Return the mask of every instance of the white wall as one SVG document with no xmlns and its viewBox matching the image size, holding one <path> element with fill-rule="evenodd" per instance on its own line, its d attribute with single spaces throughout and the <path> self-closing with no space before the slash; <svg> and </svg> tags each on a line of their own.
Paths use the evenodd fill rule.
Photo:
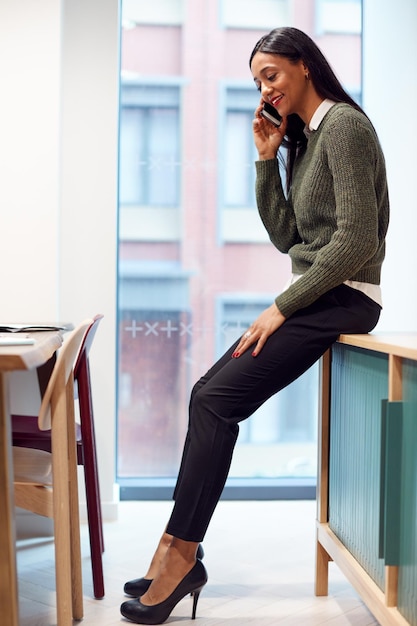
<svg viewBox="0 0 417 626">
<path fill-rule="evenodd" d="M 59 3 L 53 0 L 44 0 L 40 2 L 3 0 L 0 4 L 0 67 L 1 85 L 0 112 L 0 185 L 1 237 L 0 256 L 1 298 L 0 308 L 2 320 L 53 319 L 59 318 L 58 301 L 58 256 L 59 192 L 60 56 L 61 35 Z"/>
<path fill-rule="evenodd" d="M 0 191 L 1 231 L 0 262 L 1 290 L 0 319 L 7 321 L 68 321 L 76 323 L 99 312 L 105 315 L 97 333 L 91 356 L 93 387 L 104 517 L 116 518 L 118 497 L 115 482 L 115 383 L 117 216 L 118 32 L 118 0 L 18 0 L 2 0 L 0 4 L 0 73 L 2 84 L 2 96 L 0 100 Z"/>
<path fill-rule="evenodd" d="M 115 383 L 117 220 L 117 102 L 118 80 L 118 0 L 18 0 L 2 0 L 0 4 L 0 75 L 2 79 L 2 96 L 0 100 L 0 190 L 1 232 L 0 259 L 1 294 L 0 317 L 4 320 L 62 320 L 76 322 L 97 312 L 106 315 L 97 334 L 92 356 L 93 384 L 104 514 L 107 519 L 117 515 L 117 491 L 114 487 L 115 465 Z M 414 0 L 403 0 L 398 7 L 387 0 L 364 0 L 364 104 L 379 133 L 387 160 L 392 210 L 387 256 L 383 274 L 384 311 L 379 328 L 385 330 L 416 330 L 417 282 L 413 274 L 417 267 L 415 178 L 417 173 L 415 103 L 417 99 L 417 83 L 414 68 L 417 51 L 416 23 L 417 5 Z"/>
<path fill-rule="evenodd" d="M 416 62 L 417 56 L 417 0 L 403 0 L 396 4 L 388 0 L 364 0 L 364 107 L 375 125 L 385 153 L 390 191 L 391 217 L 387 243 L 387 256 L 383 267 L 382 284 L 384 308 L 377 330 L 398 331 L 417 331 L 417 247 L 416 243 L 417 223 L 417 195 L 415 191 L 417 176 L 417 117 L 415 113 L 417 94 Z"/>
<path fill-rule="evenodd" d="M 91 355 L 91 369 L 97 439 L 100 461 L 100 478 L 104 517 L 108 519 L 117 516 L 118 495 L 115 486 L 115 435 L 116 417 L 115 394 L 116 354 L 117 215 L 118 124 L 119 33 L 117 0 L 65 0 L 63 4 L 61 64 L 61 121 L 60 128 L 61 146 L 59 247 L 58 306 L 61 319 L 79 320 L 86 316 L 101 312 L 105 316 L 98 329 Z"/>
</svg>

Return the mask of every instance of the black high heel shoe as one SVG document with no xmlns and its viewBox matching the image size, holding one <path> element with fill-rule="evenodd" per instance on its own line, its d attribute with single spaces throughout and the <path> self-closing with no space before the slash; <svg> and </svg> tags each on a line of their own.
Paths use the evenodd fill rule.
<svg viewBox="0 0 417 626">
<path fill-rule="evenodd" d="M 188 574 L 183 579 L 168 598 L 162 602 L 155 605 L 145 605 L 141 603 L 140 599 L 129 600 L 124 602 L 121 606 L 120 610 L 122 615 L 126 618 L 138 624 L 151 625 L 162 624 L 167 619 L 178 602 L 191 592 L 193 595 L 193 602 L 192 615 L 191 619 L 195 619 L 197 605 L 200 593 L 207 581 L 207 573 L 201 561 L 197 560 L 195 564 Z"/>
<path fill-rule="evenodd" d="M 138 598 L 143 595 L 147 591 L 149 587 L 153 580 L 143 577 L 127 581 L 124 586 L 124 592 L 126 595 Z M 199 544 L 197 549 L 196 558 L 202 560 L 204 556 L 204 550 L 201 544 Z"/>
</svg>

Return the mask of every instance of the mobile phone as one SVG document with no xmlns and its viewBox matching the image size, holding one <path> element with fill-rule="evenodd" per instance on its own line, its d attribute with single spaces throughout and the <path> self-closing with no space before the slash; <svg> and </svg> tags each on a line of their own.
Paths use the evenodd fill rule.
<svg viewBox="0 0 417 626">
<path fill-rule="evenodd" d="M 269 103 L 265 102 L 261 111 L 261 115 L 276 127 L 279 128 L 280 124 L 281 126 L 282 119 L 277 110 Z"/>
</svg>

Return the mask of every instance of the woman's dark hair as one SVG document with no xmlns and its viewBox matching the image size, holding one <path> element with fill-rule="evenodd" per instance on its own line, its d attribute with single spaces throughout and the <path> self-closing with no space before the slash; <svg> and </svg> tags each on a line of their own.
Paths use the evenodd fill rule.
<svg viewBox="0 0 417 626">
<path fill-rule="evenodd" d="M 312 39 L 299 29 L 292 27 L 281 27 L 273 30 L 261 38 L 256 44 L 250 56 L 249 65 L 251 66 L 254 55 L 258 52 L 277 55 L 287 58 L 291 63 L 303 62 L 308 70 L 310 79 L 319 96 L 324 99 L 328 98 L 336 102 L 345 102 L 363 113 L 362 109 L 349 95 L 342 86 L 324 55 Z M 289 114 L 287 123 L 286 136 L 282 145 L 287 148 L 286 170 L 287 174 L 287 191 L 291 184 L 293 167 L 297 155 L 304 151 L 308 140 L 303 132 L 305 124 L 297 114 Z"/>
</svg>

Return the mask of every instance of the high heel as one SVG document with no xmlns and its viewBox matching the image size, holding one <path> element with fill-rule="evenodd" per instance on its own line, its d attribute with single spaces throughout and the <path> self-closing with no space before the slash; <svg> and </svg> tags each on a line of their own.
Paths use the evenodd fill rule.
<svg viewBox="0 0 417 626">
<path fill-rule="evenodd" d="M 193 593 L 193 602 L 192 615 L 191 619 L 195 619 L 198 600 L 202 589 L 207 581 L 207 573 L 201 560 L 197 560 L 194 566 L 178 585 L 168 598 L 162 602 L 155 605 L 143 605 L 139 599 L 125 601 L 121 606 L 120 610 L 122 615 L 126 618 L 138 624 L 151 625 L 162 624 L 169 616 L 176 605 L 189 593 Z"/>
<path fill-rule="evenodd" d="M 149 587 L 153 580 L 143 577 L 127 581 L 124 586 L 124 592 L 126 595 L 138 598 L 143 595 L 147 591 Z M 196 558 L 202 560 L 204 556 L 204 550 L 201 544 L 199 544 L 197 549 Z"/>
</svg>

